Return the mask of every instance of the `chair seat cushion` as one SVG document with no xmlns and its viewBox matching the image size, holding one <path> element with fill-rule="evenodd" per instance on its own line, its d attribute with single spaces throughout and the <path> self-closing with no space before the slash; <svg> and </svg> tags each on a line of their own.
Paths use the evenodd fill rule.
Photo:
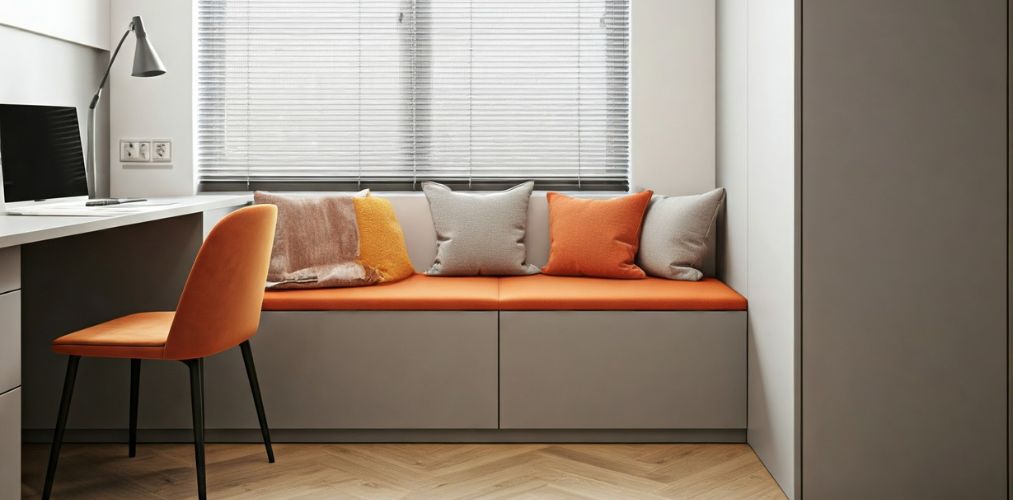
<svg viewBox="0 0 1013 500">
<path fill-rule="evenodd" d="M 263 310 L 498 310 L 498 280 L 493 277 L 436 277 L 417 274 L 403 281 L 367 287 L 294 290 L 270 290 L 265 293 Z"/>
<path fill-rule="evenodd" d="M 152 359 L 160 359 L 174 318 L 175 312 L 144 312 L 118 318 L 65 335 L 53 341 L 52 346 L 53 351 L 62 354 L 95 357 L 106 357 Z"/>
<path fill-rule="evenodd" d="M 622 310 L 707 311 L 747 310 L 747 302 L 745 298 L 717 279 L 709 278 L 694 282 L 678 281 L 656 278 L 632 280 L 537 275 L 533 276 L 501 278 L 499 296 L 501 310 Z"/>
</svg>

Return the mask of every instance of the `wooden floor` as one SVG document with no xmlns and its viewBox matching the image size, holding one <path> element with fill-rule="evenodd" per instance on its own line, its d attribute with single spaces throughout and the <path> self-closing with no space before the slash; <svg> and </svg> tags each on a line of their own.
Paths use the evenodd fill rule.
<svg viewBox="0 0 1013 500">
<path fill-rule="evenodd" d="M 268 465 L 261 445 L 213 444 L 208 446 L 208 485 L 210 498 L 368 498 L 643 498 L 785 498 L 749 446 L 738 444 L 551 445 L 533 444 L 277 444 L 277 463 Z M 139 445 L 137 458 L 126 458 L 126 445 L 65 445 L 54 490 L 54 498 L 95 499 L 174 499 L 195 497 L 195 478 L 191 445 Z M 22 497 L 35 499 L 40 493 L 48 451 L 45 445 L 24 445 Z"/>
</svg>

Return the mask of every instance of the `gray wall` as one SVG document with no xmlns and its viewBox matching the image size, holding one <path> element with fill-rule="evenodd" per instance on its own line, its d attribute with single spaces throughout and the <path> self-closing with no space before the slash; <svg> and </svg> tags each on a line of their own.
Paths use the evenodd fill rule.
<svg viewBox="0 0 1013 500">
<path fill-rule="evenodd" d="M 801 0 L 801 232 L 802 494 L 807 498 L 1005 498 L 1007 490 L 1007 3 L 1002 0 L 959 2 L 950 0 Z"/>
<path fill-rule="evenodd" d="M 109 52 L 4 25 L 0 25 L 0 103 L 74 106 L 78 108 L 78 116 L 81 127 L 82 143 L 86 142 L 87 106 L 104 69 Z M 108 95 L 100 106 L 96 130 L 97 166 L 100 192 L 108 190 Z"/>
<path fill-rule="evenodd" d="M 796 401 L 795 217 L 794 30 L 795 8 L 793 0 L 719 0 L 718 5 L 718 121 L 717 182 L 728 190 L 727 208 L 724 219 L 719 270 L 726 281 L 749 298 L 748 331 L 748 442 L 789 497 L 795 497 Z"/>
</svg>

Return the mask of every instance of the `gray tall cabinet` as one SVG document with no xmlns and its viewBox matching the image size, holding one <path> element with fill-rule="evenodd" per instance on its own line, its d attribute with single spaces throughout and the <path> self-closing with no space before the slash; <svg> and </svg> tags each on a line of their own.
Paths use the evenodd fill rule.
<svg viewBox="0 0 1013 500">
<path fill-rule="evenodd" d="M 1008 195 L 1009 191 L 1008 64 L 1008 6 L 1006 0 L 799 0 L 799 156 L 798 160 L 800 283 L 800 482 L 802 498 L 1005 498 L 1008 492 Z"/>
</svg>

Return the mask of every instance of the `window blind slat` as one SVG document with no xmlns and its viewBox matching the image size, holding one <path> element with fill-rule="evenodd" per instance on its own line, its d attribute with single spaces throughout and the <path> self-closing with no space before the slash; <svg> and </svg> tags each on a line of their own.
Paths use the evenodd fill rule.
<svg viewBox="0 0 1013 500">
<path fill-rule="evenodd" d="M 200 189 L 353 189 L 361 187 L 416 189 L 420 180 L 434 179 L 481 189 L 535 178 L 540 188 L 626 190 L 629 184 L 629 0 L 348 0 L 342 1 L 198 0 L 197 158 Z"/>
</svg>

